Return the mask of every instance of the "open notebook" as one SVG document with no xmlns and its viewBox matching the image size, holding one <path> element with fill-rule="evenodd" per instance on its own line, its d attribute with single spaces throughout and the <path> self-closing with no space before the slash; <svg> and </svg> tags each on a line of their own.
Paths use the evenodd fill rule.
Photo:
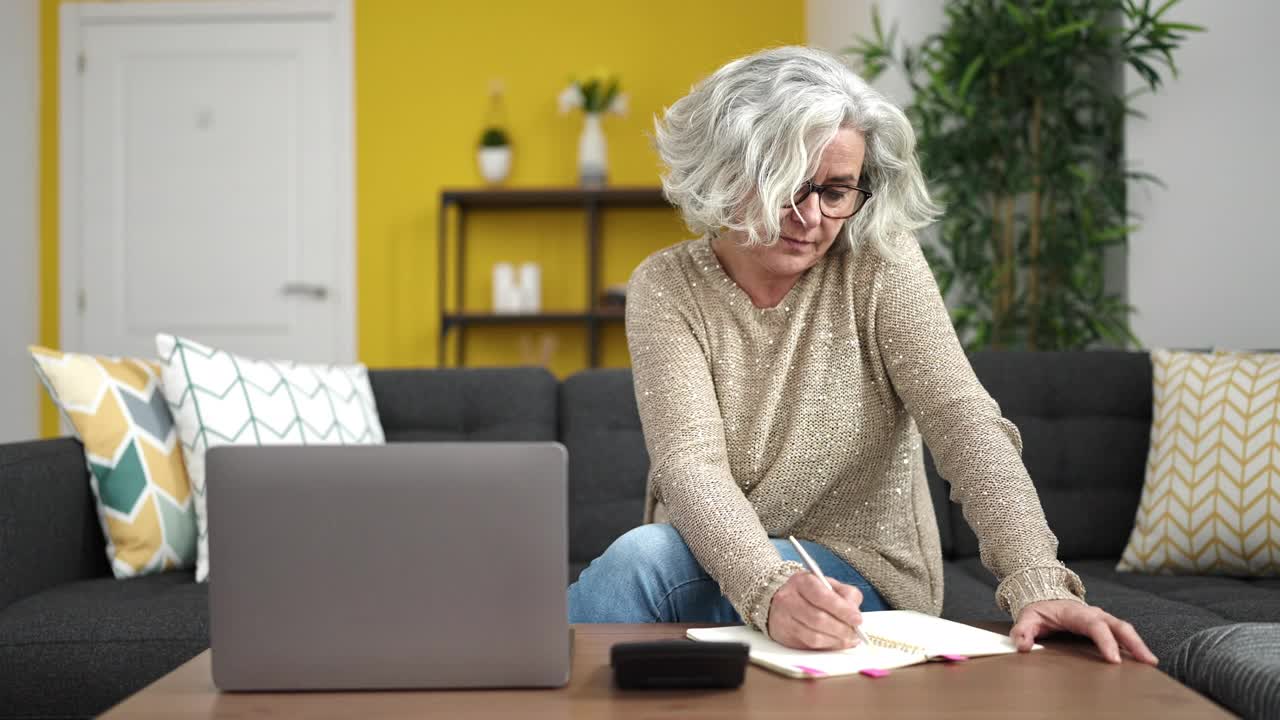
<svg viewBox="0 0 1280 720">
<path fill-rule="evenodd" d="M 913 611 L 877 611 L 864 613 L 862 628 L 873 642 L 842 651 L 815 651 L 795 650 L 776 643 L 760 632 L 743 626 L 690 629 L 686 633 L 691 640 L 714 642 L 739 642 L 749 644 L 751 662 L 791 677 L 823 677 L 855 674 L 865 670 L 887 670 L 937 660 L 950 660 L 981 656 L 1017 653 L 1016 647 L 1007 636 Z M 1033 649 L 1043 649 L 1037 643 Z"/>
</svg>

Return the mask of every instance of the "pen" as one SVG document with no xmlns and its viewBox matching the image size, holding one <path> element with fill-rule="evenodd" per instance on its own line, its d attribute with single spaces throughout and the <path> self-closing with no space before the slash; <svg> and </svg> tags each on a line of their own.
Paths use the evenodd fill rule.
<svg viewBox="0 0 1280 720">
<path fill-rule="evenodd" d="M 809 555 L 800 543 L 794 536 L 789 536 L 790 541 L 800 555 L 808 569 L 812 573 L 830 590 L 835 591 L 815 561 Z M 860 626 L 854 626 L 855 631 L 862 642 L 867 645 L 871 644 L 870 638 L 865 633 Z"/>
</svg>

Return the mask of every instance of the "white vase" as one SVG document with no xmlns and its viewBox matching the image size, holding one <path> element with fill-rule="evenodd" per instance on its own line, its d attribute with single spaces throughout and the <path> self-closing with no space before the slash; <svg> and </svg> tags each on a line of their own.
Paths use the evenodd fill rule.
<svg viewBox="0 0 1280 720">
<path fill-rule="evenodd" d="M 478 163 L 481 175 L 487 182 L 496 184 L 505 180 L 509 174 L 511 163 L 511 149 L 509 145 L 499 147 L 483 147 L 478 152 Z"/>
<path fill-rule="evenodd" d="M 602 187 L 605 183 L 607 172 L 607 153 L 606 140 L 601 125 L 600 113 L 587 113 L 584 118 L 584 123 L 579 142 L 579 152 L 578 167 L 580 184 L 586 187 Z"/>
</svg>

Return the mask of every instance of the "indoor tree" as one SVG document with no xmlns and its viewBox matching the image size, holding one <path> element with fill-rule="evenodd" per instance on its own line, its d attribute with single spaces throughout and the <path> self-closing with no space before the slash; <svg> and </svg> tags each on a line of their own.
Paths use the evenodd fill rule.
<svg viewBox="0 0 1280 720">
<path fill-rule="evenodd" d="M 945 27 L 918 45 L 897 47 L 894 31 L 884 32 L 878 13 L 873 9 L 873 38 L 860 38 L 848 51 L 871 81 L 893 63 L 902 68 L 915 95 L 906 111 L 916 131 L 924 174 L 946 210 L 938 225 L 938 243 L 923 245 L 943 293 L 948 299 L 956 329 L 967 348 L 1075 349 L 1106 342 L 1122 346 L 1136 341 L 1128 324 L 1132 308 L 1104 288 L 1104 255 L 1107 248 L 1123 244 L 1132 226 L 1126 207 L 1126 183 L 1131 178 L 1155 179 L 1126 168 L 1123 147 L 1125 117 L 1136 113 L 1121 80 L 1124 64 L 1133 68 L 1143 83 L 1138 92 L 1159 89 L 1164 68 L 1176 76 L 1173 53 L 1188 34 L 1204 28 L 1166 19 L 1176 0 L 1153 7 L 1148 0 L 950 0 L 945 6 Z"/>
</svg>

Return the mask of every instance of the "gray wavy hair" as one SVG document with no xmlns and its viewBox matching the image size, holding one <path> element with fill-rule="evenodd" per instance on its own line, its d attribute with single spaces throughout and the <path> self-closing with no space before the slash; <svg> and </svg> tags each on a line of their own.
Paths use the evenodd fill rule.
<svg viewBox="0 0 1280 720">
<path fill-rule="evenodd" d="M 823 150 L 841 128 L 852 127 L 863 134 L 866 149 L 860 185 L 874 192 L 874 200 L 842 227 L 841 236 L 850 247 L 858 239 L 869 239 L 883 257 L 895 257 L 893 237 L 927 227 L 942 211 L 930 198 L 915 152 L 915 134 L 905 114 L 834 55 L 814 48 L 787 46 L 765 50 L 729 62 L 694 87 L 655 120 L 655 147 L 666 169 L 661 178 L 667 200 L 679 208 L 692 233 L 718 235 L 722 228 L 745 232 L 748 244 L 773 244 L 780 234 L 779 210 L 789 205 L 798 186 L 816 172 Z"/>
</svg>

